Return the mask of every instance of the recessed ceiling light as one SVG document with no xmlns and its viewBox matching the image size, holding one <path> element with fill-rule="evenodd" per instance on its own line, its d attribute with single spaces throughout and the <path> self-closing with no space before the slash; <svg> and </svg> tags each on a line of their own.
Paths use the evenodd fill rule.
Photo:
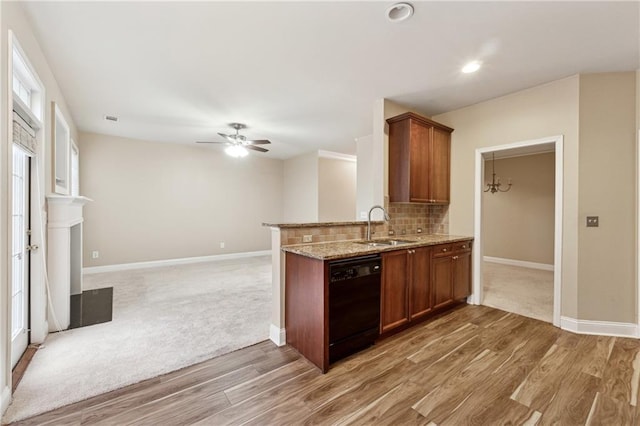
<svg viewBox="0 0 640 426">
<path fill-rule="evenodd" d="M 412 5 L 408 3 L 397 3 L 386 9 L 386 15 L 389 21 L 394 22 L 398 22 L 403 21 L 409 18 L 413 15 L 414 9 Z"/>
<path fill-rule="evenodd" d="M 471 73 L 475 72 L 481 67 L 481 63 L 478 61 L 473 61 L 468 63 L 462 68 L 462 72 L 465 73 Z"/>
</svg>

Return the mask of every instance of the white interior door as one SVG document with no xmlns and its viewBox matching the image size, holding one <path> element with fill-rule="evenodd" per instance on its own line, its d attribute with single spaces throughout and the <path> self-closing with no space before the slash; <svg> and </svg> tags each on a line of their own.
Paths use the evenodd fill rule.
<svg viewBox="0 0 640 426">
<path fill-rule="evenodd" d="M 12 337 L 11 363 L 13 369 L 26 349 L 29 342 L 28 324 L 29 308 L 29 237 L 28 233 L 29 227 L 29 155 L 18 146 L 13 145 L 13 184 L 12 217 L 12 249 L 11 253 L 12 267 L 12 321 L 11 325 Z"/>
</svg>

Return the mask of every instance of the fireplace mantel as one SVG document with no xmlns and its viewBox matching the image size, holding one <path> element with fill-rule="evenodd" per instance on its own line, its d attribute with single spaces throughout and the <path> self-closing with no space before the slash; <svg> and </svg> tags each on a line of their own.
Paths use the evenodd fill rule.
<svg viewBox="0 0 640 426">
<path fill-rule="evenodd" d="M 72 294 L 80 294 L 82 290 L 82 238 L 83 206 L 92 200 L 86 197 L 78 196 L 48 195 L 47 200 L 48 221 L 47 225 L 48 229 L 47 259 L 51 302 L 55 316 L 55 320 L 49 311 L 49 325 L 50 331 L 58 331 L 58 329 L 68 329 L 70 321 L 70 298 Z"/>
<path fill-rule="evenodd" d="M 94 200 L 87 197 L 80 196 L 47 195 L 48 213 L 48 228 L 52 228 L 69 227 L 74 225 L 83 221 L 83 213 L 82 209 L 85 204 Z"/>
</svg>

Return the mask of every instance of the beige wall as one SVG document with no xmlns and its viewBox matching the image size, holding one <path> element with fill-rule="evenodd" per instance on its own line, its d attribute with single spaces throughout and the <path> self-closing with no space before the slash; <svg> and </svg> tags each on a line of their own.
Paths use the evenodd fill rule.
<svg viewBox="0 0 640 426">
<path fill-rule="evenodd" d="M 495 160 L 496 174 L 505 185 L 510 177 L 513 184 L 511 191 L 503 193 L 483 193 L 483 247 L 485 256 L 511 259 L 546 264 L 554 264 L 555 153 L 537 154 Z M 492 180 L 492 163 L 490 159 L 485 162 L 485 184 Z"/>
<path fill-rule="evenodd" d="M 305 223 L 318 221 L 318 157 L 317 152 L 312 152 L 284 160 L 283 191 L 283 217 L 282 221 L 286 223 Z"/>
<path fill-rule="evenodd" d="M 357 167 L 355 162 L 331 157 L 316 151 L 284 160 L 283 203 L 283 223 L 300 223 L 338 221 L 353 221 L 356 214 L 356 203 Z"/>
<path fill-rule="evenodd" d="M 557 135 L 564 135 L 564 180 L 562 278 L 562 315 L 577 318 L 578 310 L 577 302 L 578 282 L 577 262 L 578 242 L 578 104 L 579 77 L 574 76 L 451 112 L 434 116 L 433 119 L 455 129 L 452 135 L 451 194 L 449 214 L 450 233 L 473 236 L 475 153 L 476 149 Z"/>
<path fill-rule="evenodd" d="M 84 241 L 85 266 L 95 266 L 265 250 L 270 249 L 270 230 L 262 226 L 262 222 L 280 222 L 282 217 L 282 161 L 267 159 L 254 155 L 241 159 L 234 159 L 208 146 L 158 143 L 94 134 L 82 133 L 80 152 L 82 193 L 95 201 L 85 206 Z M 93 250 L 101 252 L 99 259 L 91 259 Z M 225 249 L 220 248 L 220 242 L 225 242 Z"/>
<path fill-rule="evenodd" d="M 580 95 L 579 206 L 579 245 L 578 249 L 579 309 L 579 319 L 636 322 L 636 287 L 635 278 L 636 246 L 635 240 L 636 218 L 635 214 L 636 200 L 636 146 L 637 142 L 635 105 L 636 83 L 635 72 L 580 75 Z M 586 215 L 600 216 L 599 228 L 585 228 Z"/>
<path fill-rule="evenodd" d="M 318 220 L 322 222 L 345 221 L 351 221 L 356 220 L 356 197 L 357 163 L 353 161 L 338 159 L 320 157 L 318 167 Z"/>
<path fill-rule="evenodd" d="M 3 243 L 0 247 L 0 320 L 0 391 L 4 410 L 10 384 L 10 338 L 9 333 L 11 309 L 9 294 L 10 290 L 9 279 L 11 275 L 10 265 L 7 261 L 9 245 L 12 237 L 7 215 L 11 194 L 10 188 L 11 178 L 11 160 L 12 144 L 10 136 L 11 130 L 9 118 L 12 109 L 8 104 L 8 74 L 10 53 L 8 33 L 11 29 L 45 88 L 44 128 L 39 134 L 38 139 L 42 142 L 37 152 L 38 158 L 37 163 L 42 191 L 32 207 L 32 211 L 45 211 L 45 195 L 51 192 L 51 102 L 55 101 L 60 107 L 70 127 L 72 138 L 77 139 L 76 128 L 62 93 L 25 15 L 19 2 L 0 2 L 1 23 L 0 50 L 1 73 L 0 96 L 1 100 L 0 139 L 2 147 L 0 151 L 0 172 L 2 177 L 0 191 L 0 239 Z M 48 330 L 44 322 L 46 315 L 44 281 L 38 277 L 32 277 L 32 292 L 43 304 L 37 305 L 32 303 L 31 309 L 43 324 L 32 324 L 32 334 L 44 336 Z M 45 246 L 39 235 L 33 235 L 32 242 L 40 245 L 41 249 L 32 255 L 32 262 L 41 262 L 46 253 Z M 43 228 L 46 235 L 46 224 L 40 222 L 39 226 Z"/>
<path fill-rule="evenodd" d="M 473 234 L 473 209 L 474 155 L 477 148 L 486 147 L 556 135 L 564 135 L 564 148 L 562 284 L 562 316 L 579 319 L 635 323 L 637 319 L 635 268 L 637 253 L 635 245 L 636 214 L 635 169 L 636 147 L 636 72 L 575 76 L 455 111 L 439 115 L 432 118 L 456 129 L 452 137 L 452 154 L 450 228 L 453 234 Z M 585 229 L 586 214 L 600 216 L 600 228 Z"/>
<path fill-rule="evenodd" d="M 357 168 L 356 187 L 357 191 L 356 198 L 356 208 L 357 220 L 366 219 L 368 210 L 375 204 L 374 199 L 374 175 L 375 171 L 373 161 L 373 135 L 358 138 L 356 142 L 357 152 Z"/>
</svg>

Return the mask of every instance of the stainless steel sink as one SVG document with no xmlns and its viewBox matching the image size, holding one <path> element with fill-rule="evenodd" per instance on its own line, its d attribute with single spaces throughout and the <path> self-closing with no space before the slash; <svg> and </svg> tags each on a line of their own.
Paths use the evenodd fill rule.
<svg viewBox="0 0 640 426">
<path fill-rule="evenodd" d="M 397 239 L 382 239 L 384 240 L 360 241 L 356 242 L 359 244 L 367 245 L 371 247 L 380 247 L 395 246 L 414 243 L 414 241 Z"/>
</svg>

